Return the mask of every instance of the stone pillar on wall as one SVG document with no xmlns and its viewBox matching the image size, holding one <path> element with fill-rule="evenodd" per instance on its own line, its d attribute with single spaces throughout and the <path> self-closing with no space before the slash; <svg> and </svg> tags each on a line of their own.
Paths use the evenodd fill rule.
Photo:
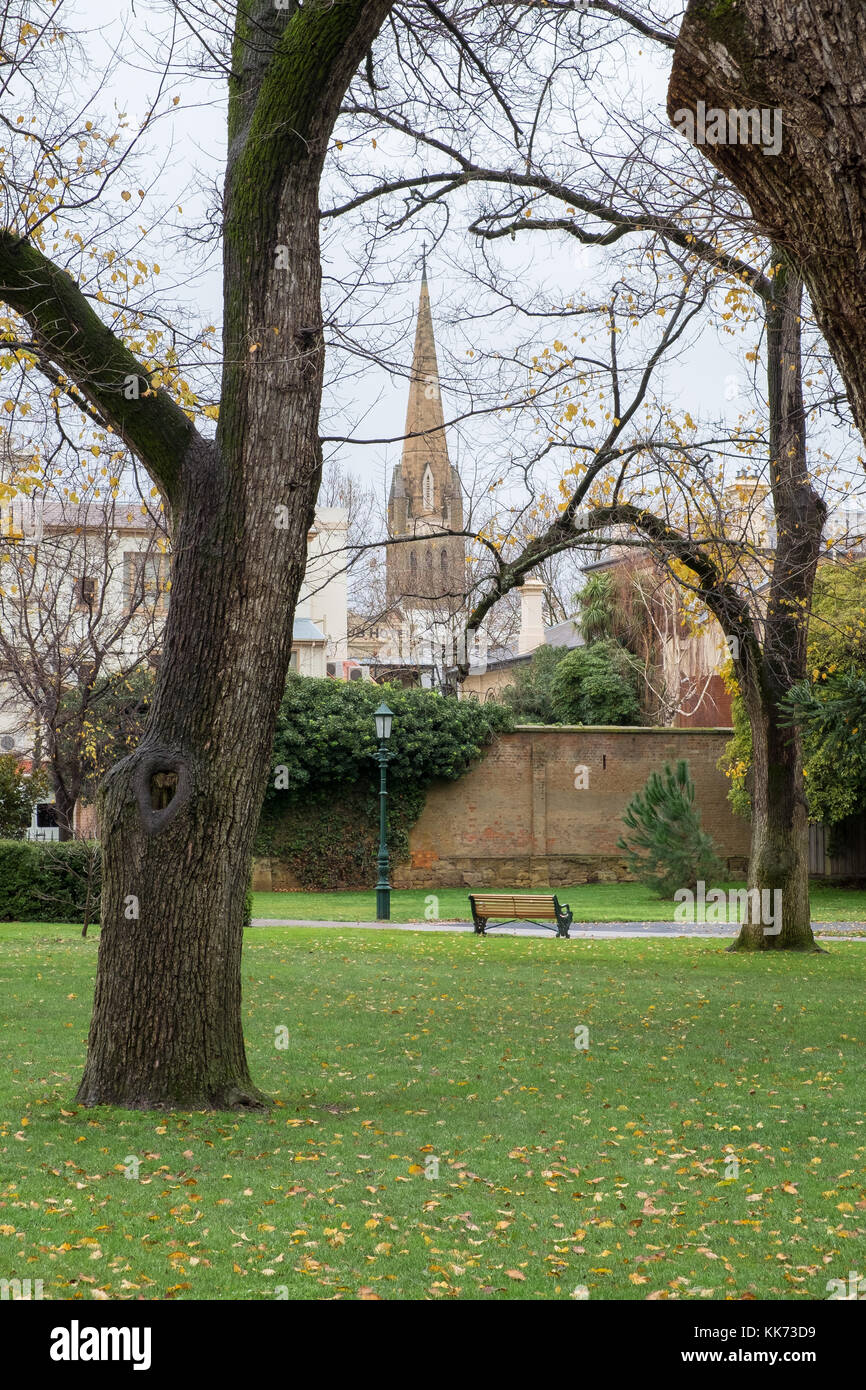
<svg viewBox="0 0 866 1390">
<path fill-rule="evenodd" d="M 541 580 L 526 578 L 520 589 L 520 611 L 521 615 L 518 642 L 518 654 L 525 654 L 533 651 L 544 643 L 543 603 L 544 585 Z"/>
<path fill-rule="evenodd" d="M 534 742 L 531 746 L 532 790 L 531 799 L 531 846 L 530 877 L 532 886 L 539 886 L 545 884 L 547 877 L 547 763 L 546 752 L 539 743 Z"/>
</svg>

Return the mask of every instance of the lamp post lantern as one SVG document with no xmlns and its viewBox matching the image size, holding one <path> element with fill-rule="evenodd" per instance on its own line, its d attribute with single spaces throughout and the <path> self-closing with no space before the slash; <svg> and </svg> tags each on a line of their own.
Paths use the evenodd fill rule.
<svg viewBox="0 0 866 1390">
<path fill-rule="evenodd" d="M 380 773 L 380 790 L 379 795 L 380 817 L 380 838 L 378 856 L 378 880 L 376 886 L 376 913 L 377 921 L 390 921 L 390 900 L 389 863 L 387 840 L 387 763 L 393 755 L 387 748 L 387 743 L 390 737 L 394 714 L 383 700 L 374 715 L 378 747 L 375 756 L 379 763 Z"/>
</svg>

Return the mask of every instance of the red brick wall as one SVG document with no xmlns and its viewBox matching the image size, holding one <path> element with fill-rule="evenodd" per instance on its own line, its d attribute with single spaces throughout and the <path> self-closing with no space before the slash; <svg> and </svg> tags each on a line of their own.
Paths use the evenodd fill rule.
<svg viewBox="0 0 866 1390">
<path fill-rule="evenodd" d="M 741 870 L 749 849 L 749 824 L 733 816 L 726 798 L 728 782 L 715 765 L 731 735 L 731 729 L 526 728 L 500 738 L 482 761 L 458 782 L 434 783 L 410 839 L 410 863 L 394 869 L 395 887 L 433 886 L 526 887 L 628 878 L 616 840 L 622 832 L 621 814 L 634 792 L 643 787 L 651 770 L 684 757 L 689 763 L 704 828 L 711 833 L 732 872 Z M 588 788 L 575 788 L 575 768 L 587 768 Z"/>
</svg>

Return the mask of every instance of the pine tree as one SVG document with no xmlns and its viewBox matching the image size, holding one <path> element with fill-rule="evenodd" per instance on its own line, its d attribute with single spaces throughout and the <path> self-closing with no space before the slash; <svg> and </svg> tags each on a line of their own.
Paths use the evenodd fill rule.
<svg viewBox="0 0 866 1390">
<path fill-rule="evenodd" d="M 678 760 L 675 770 L 667 763 L 661 772 L 652 771 L 642 792 L 636 793 L 624 812 L 623 821 L 631 834 L 618 840 L 618 847 L 626 851 L 629 870 L 643 883 L 654 888 L 661 897 L 672 897 L 677 889 L 687 888 L 694 892 L 699 879 L 708 884 L 723 873 L 713 840 L 701 827 L 700 813 L 694 805 L 695 789 L 686 760 Z"/>
</svg>

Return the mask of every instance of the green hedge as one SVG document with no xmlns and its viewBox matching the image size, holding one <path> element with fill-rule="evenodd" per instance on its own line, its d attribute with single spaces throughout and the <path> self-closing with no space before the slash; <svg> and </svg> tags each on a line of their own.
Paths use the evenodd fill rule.
<svg viewBox="0 0 866 1390">
<path fill-rule="evenodd" d="M 40 842 L 0 840 L 0 921 L 84 923 L 88 896 L 88 876 L 90 877 L 88 923 L 99 924 L 101 883 L 101 859 L 98 842 L 73 841 L 61 842 Z M 244 909 L 244 925 L 249 926 L 252 912 L 252 894 L 247 891 Z"/>
<path fill-rule="evenodd" d="M 101 865 L 98 855 L 98 845 L 86 841 L 42 842 L 0 840 L 0 921 L 29 921 L 84 922 L 89 877 L 90 921 L 98 922 L 101 879 Z"/>
</svg>

